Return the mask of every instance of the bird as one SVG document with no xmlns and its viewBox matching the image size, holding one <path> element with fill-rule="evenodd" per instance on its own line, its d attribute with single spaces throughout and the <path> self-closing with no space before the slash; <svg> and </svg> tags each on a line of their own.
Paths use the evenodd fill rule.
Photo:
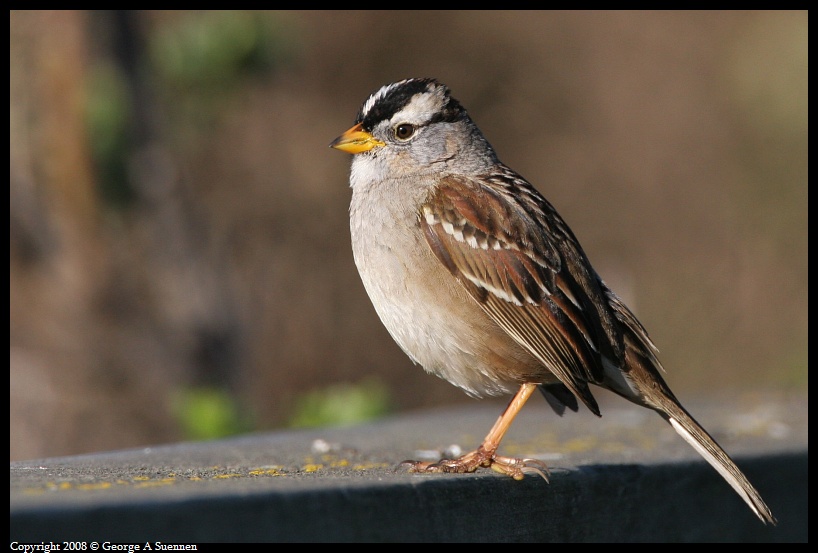
<svg viewBox="0 0 818 553">
<path fill-rule="evenodd" d="M 366 292 L 387 331 L 412 361 L 475 397 L 513 395 L 510 401 L 479 447 L 455 459 L 404 462 L 412 473 L 469 473 L 485 466 L 520 481 L 527 474 L 548 474 L 542 461 L 498 455 L 500 442 L 529 396 L 539 390 L 557 414 L 578 410 L 580 402 L 598 417 L 602 414 L 589 386 L 602 387 L 636 404 L 655 411 L 727 481 L 763 523 L 777 523 L 768 505 L 727 453 L 684 408 L 664 380 L 656 346 L 636 316 L 597 274 L 575 235 L 550 202 L 531 183 L 501 161 L 477 125 L 446 85 L 433 78 L 410 78 L 381 86 L 362 103 L 353 125 L 328 145 L 351 155 L 349 216 L 353 257 Z"/>
</svg>

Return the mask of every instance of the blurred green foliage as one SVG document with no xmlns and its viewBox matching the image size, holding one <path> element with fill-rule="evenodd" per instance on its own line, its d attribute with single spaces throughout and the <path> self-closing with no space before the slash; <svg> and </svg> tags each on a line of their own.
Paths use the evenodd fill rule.
<svg viewBox="0 0 818 553">
<path fill-rule="evenodd" d="M 184 437 L 188 440 L 203 440 L 214 439 L 251 431 L 252 425 L 248 416 L 242 411 L 234 398 L 225 390 L 212 387 L 202 387 L 198 388 L 188 388 L 177 393 L 173 399 L 173 410 Z"/>
<path fill-rule="evenodd" d="M 98 178 L 98 189 L 101 197 L 106 205 L 118 208 L 127 208 L 135 198 L 135 192 L 128 177 L 127 164 L 127 154 L 131 147 L 129 130 L 132 116 L 132 102 L 127 84 L 119 68 L 113 64 L 100 62 L 94 65 L 89 76 L 86 99 L 85 114 L 91 152 Z"/>
<path fill-rule="evenodd" d="M 118 208 L 129 208 L 137 196 L 138 186 L 130 172 L 132 153 L 141 146 L 137 141 L 154 138 L 158 132 L 179 130 L 175 127 L 190 130 L 198 121 L 208 125 L 213 115 L 219 112 L 229 92 L 240 89 L 249 77 L 269 75 L 292 61 L 300 49 L 296 19 L 285 12 L 205 11 L 186 13 L 179 17 L 167 19 L 146 35 L 146 52 L 139 43 L 130 45 L 137 67 L 124 68 L 126 60 L 109 52 L 92 65 L 88 88 L 86 114 L 90 146 L 98 178 L 100 194 L 106 205 Z M 135 98 L 126 75 L 128 69 L 152 85 L 139 92 L 144 95 L 149 89 L 163 99 L 164 108 L 153 104 L 154 97 Z M 142 108 L 166 114 L 164 129 L 152 128 L 144 113 L 137 115 L 136 101 L 142 102 Z"/>
<path fill-rule="evenodd" d="M 310 391 L 300 395 L 295 399 L 288 425 L 293 428 L 344 425 L 355 424 L 383 417 L 392 410 L 388 389 L 381 381 L 369 379 L 357 384 L 340 384 Z M 186 440 L 201 440 L 214 439 L 252 431 L 254 426 L 249 416 L 243 411 L 234 397 L 225 390 L 213 387 L 186 388 L 175 394 L 172 403 L 175 416 Z"/>
<path fill-rule="evenodd" d="M 311 391 L 301 395 L 296 399 L 292 415 L 289 420 L 289 427 L 312 427 L 353 424 L 375 419 L 384 416 L 392 409 L 387 387 L 378 380 L 370 379 L 357 384 L 339 384 Z"/>
<path fill-rule="evenodd" d="M 151 60 L 167 83 L 178 89 L 218 92 L 234 86 L 241 76 L 268 73 L 291 60 L 298 49 L 294 20 L 282 12 L 267 13 L 238 11 L 208 11 L 188 13 L 183 19 L 166 22 L 152 37 L 150 42 Z"/>
</svg>

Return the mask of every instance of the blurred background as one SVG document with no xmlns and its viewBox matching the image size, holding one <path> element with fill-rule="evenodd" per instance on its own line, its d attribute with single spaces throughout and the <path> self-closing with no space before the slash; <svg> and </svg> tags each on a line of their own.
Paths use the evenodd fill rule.
<svg viewBox="0 0 818 553">
<path fill-rule="evenodd" d="M 807 388 L 808 13 L 802 12 L 10 12 L 10 459 L 17 460 L 123 448 L 295 426 L 351 422 L 413 409 L 475 401 L 411 364 L 382 327 L 353 267 L 348 228 L 348 155 L 327 148 L 329 142 L 350 126 L 363 100 L 381 85 L 408 77 L 434 76 L 449 85 L 505 161 L 538 187 L 571 225 L 600 274 L 634 309 L 659 347 L 669 382 L 681 399 L 716 390 L 767 392 Z"/>
</svg>

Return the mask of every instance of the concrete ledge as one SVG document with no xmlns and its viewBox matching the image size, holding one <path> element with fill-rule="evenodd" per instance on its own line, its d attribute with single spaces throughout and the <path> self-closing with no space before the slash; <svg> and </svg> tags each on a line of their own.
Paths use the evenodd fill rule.
<svg viewBox="0 0 818 553">
<path fill-rule="evenodd" d="M 501 448 L 503 454 L 541 458 L 553 469 L 549 485 L 537 476 L 518 482 L 485 470 L 472 475 L 411 475 L 396 466 L 404 459 L 438 455 L 453 443 L 465 449 L 475 447 L 503 408 L 500 402 L 476 402 L 465 407 L 400 417 L 357 427 L 262 434 L 226 440 L 10 463 L 10 542 L 31 543 L 71 541 L 126 543 L 178 543 L 288 541 L 483 541 L 671 541 L 692 542 L 721 541 L 806 542 L 808 538 L 808 397 L 770 394 L 683 402 L 734 458 L 768 502 L 780 522 L 776 528 L 762 525 L 726 483 L 655 414 L 618 399 L 603 398 L 601 420 L 588 413 L 568 414 L 561 419 L 536 402 L 526 407 Z"/>
</svg>

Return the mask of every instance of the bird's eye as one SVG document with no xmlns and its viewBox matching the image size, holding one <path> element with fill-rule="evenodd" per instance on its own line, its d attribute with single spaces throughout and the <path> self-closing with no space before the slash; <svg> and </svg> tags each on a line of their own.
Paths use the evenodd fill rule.
<svg viewBox="0 0 818 553">
<path fill-rule="evenodd" d="M 402 123 L 397 125 L 394 130 L 396 138 L 400 140 L 407 140 L 413 136 L 417 128 L 413 125 L 408 123 Z"/>
</svg>

